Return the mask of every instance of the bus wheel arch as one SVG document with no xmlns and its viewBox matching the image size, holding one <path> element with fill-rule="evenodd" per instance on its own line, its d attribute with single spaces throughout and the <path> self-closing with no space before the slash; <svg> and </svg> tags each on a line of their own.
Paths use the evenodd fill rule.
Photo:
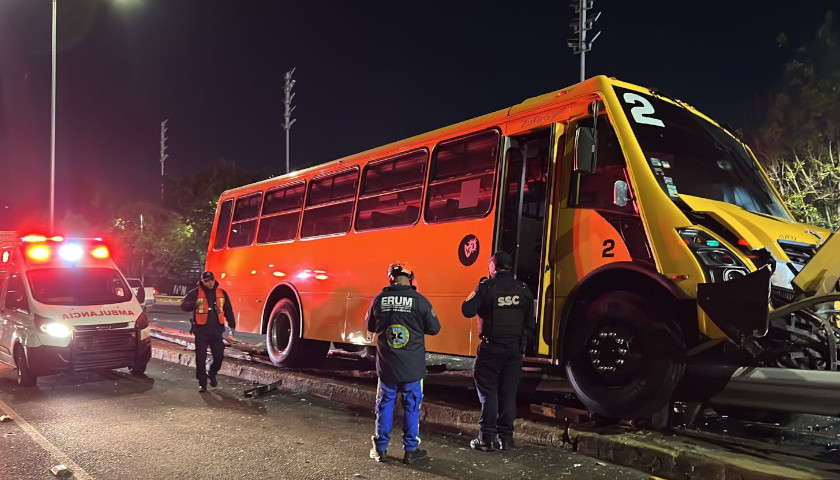
<svg viewBox="0 0 840 480">
<path fill-rule="evenodd" d="M 273 364 L 280 366 L 310 366 L 318 364 L 325 358 L 331 342 L 303 339 L 301 311 L 300 304 L 297 297 L 280 296 L 271 309 L 268 315 L 265 329 L 266 339 L 266 348 Z"/>
<path fill-rule="evenodd" d="M 37 381 L 37 377 L 31 372 L 24 346 L 20 343 L 16 343 L 14 349 L 13 355 L 17 371 L 17 381 L 20 386 L 34 386 Z"/>
<path fill-rule="evenodd" d="M 579 398 L 590 410 L 602 416 L 617 419 L 627 419 L 647 417 L 666 405 L 685 371 L 685 357 L 686 343 L 682 326 L 678 321 L 682 309 L 688 303 L 680 302 L 662 281 L 644 272 L 625 269 L 602 272 L 582 284 L 573 297 L 564 324 L 563 359 L 567 375 Z"/>
</svg>

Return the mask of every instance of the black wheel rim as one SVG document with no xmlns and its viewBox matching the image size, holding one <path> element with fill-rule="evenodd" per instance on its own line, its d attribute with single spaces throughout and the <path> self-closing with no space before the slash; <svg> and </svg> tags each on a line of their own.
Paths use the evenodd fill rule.
<svg viewBox="0 0 840 480">
<path fill-rule="evenodd" d="M 607 324 L 596 330 L 589 340 L 587 354 L 590 367 L 603 382 L 609 385 L 624 385 L 635 378 L 644 356 L 643 343 L 631 329 L 619 324 Z"/>
<path fill-rule="evenodd" d="M 279 354 L 284 353 L 289 348 L 291 335 L 291 321 L 287 314 L 281 313 L 275 317 L 275 321 L 273 323 L 270 340 L 272 349 Z"/>
</svg>

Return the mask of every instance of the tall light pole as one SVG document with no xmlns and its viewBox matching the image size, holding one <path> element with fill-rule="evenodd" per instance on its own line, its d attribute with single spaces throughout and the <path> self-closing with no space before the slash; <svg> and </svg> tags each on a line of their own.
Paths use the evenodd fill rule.
<svg viewBox="0 0 840 480">
<path fill-rule="evenodd" d="M 580 0 L 570 4 L 578 15 L 578 19 L 570 25 L 578 37 L 567 40 L 567 45 L 573 49 L 574 54 L 580 54 L 580 81 L 585 80 L 585 53 L 591 50 L 593 44 L 601 32 L 597 32 L 591 40 L 587 40 L 587 31 L 591 30 L 593 25 L 599 18 L 601 13 L 599 12 L 593 17 L 587 19 L 587 11 L 593 8 L 594 0 Z"/>
<path fill-rule="evenodd" d="M 51 83 L 51 126 L 50 159 L 51 164 L 50 173 L 50 224 L 49 229 L 51 236 L 54 232 L 55 185 L 55 137 L 56 85 L 56 48 L 57 0 L 52 0 L 52 32 L 51 55 L 52 64 Z"/>
<path fill-rule="evenodd" d="M 166 125 L 169 119 L 167 119 L 160 123 L 160 152 L 161 174 L 161 202 L 164 203 L 164 163 L 169 155 L 165 153 L 167 147 L 165 142 L 169 138 L 165 136 L 167 128 Z"/>
<path fill-rule="evenodd" d="M 284 115 L 285 120 L 284 127 L 286 134 L 286 173 L 290 173 L 289 157 L 289 136 L 290 128 L 296 120 L 291 118 L 291 114 L 295 107 L 291 106 L 291 102 L 295 94 L 291 92 L 291 91 L 296 81 L 291 78 L 296 68 L 294 66 L 291 70 L 285 73 L 285 83 L 284 90 L 285 94 L 284 105 L 285 106 Z"/>
</svg>

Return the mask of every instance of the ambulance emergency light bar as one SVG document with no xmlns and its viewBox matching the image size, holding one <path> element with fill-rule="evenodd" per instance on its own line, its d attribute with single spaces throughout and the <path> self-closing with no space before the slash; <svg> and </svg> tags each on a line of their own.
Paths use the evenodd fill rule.
<svg viewBox="0 0 840 480">
<path fill-rule="evenodd" d="M 75 263 L 84 259 L 86 254 L 95 259 L 105 259 L 110 256 L 110 252 L 107 246 L 101 244 L 85 245 L 86 242 L 70 241 L 65 242 L 64 237 L 60 236 L 47 237 L 42 235 L 27 235 L 21 239 L 24 244 L 24 248 L 26 256 L 30 261 L 39 262 L 47 262 L 56 252 L 61 260 L 70 263 Z M 101 242 L 101 238 L 95 238 L 94 241 Z M 90 251 L 85 251 L 87 246 Z M 59 245 L 51 245 L 52 242 Z"/>
</svg>

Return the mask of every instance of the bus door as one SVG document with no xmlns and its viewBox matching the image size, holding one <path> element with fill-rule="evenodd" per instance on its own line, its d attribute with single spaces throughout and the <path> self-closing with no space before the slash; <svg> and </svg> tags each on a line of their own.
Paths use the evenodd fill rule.
<svg viewBox="0 0 840 480">
<path fill-rule="evenodd" d="M 554 147 L 553 136 L 550 129 L 545 129 L 535 132 L 506 138 L 504 171 L 496 243 L 496 247 L 511 254 L 514 262 L 513 269 L 514 275 L 528 286 L 538 303 L 535 309 L 539 318 L 541 309 L 544 284 L 543 279 L 546 250 L 547 212 L 550 206 L 551 176 L 551 153 Z M 534 354 L 533 347 L 529 354 Z"/>
</svg>

